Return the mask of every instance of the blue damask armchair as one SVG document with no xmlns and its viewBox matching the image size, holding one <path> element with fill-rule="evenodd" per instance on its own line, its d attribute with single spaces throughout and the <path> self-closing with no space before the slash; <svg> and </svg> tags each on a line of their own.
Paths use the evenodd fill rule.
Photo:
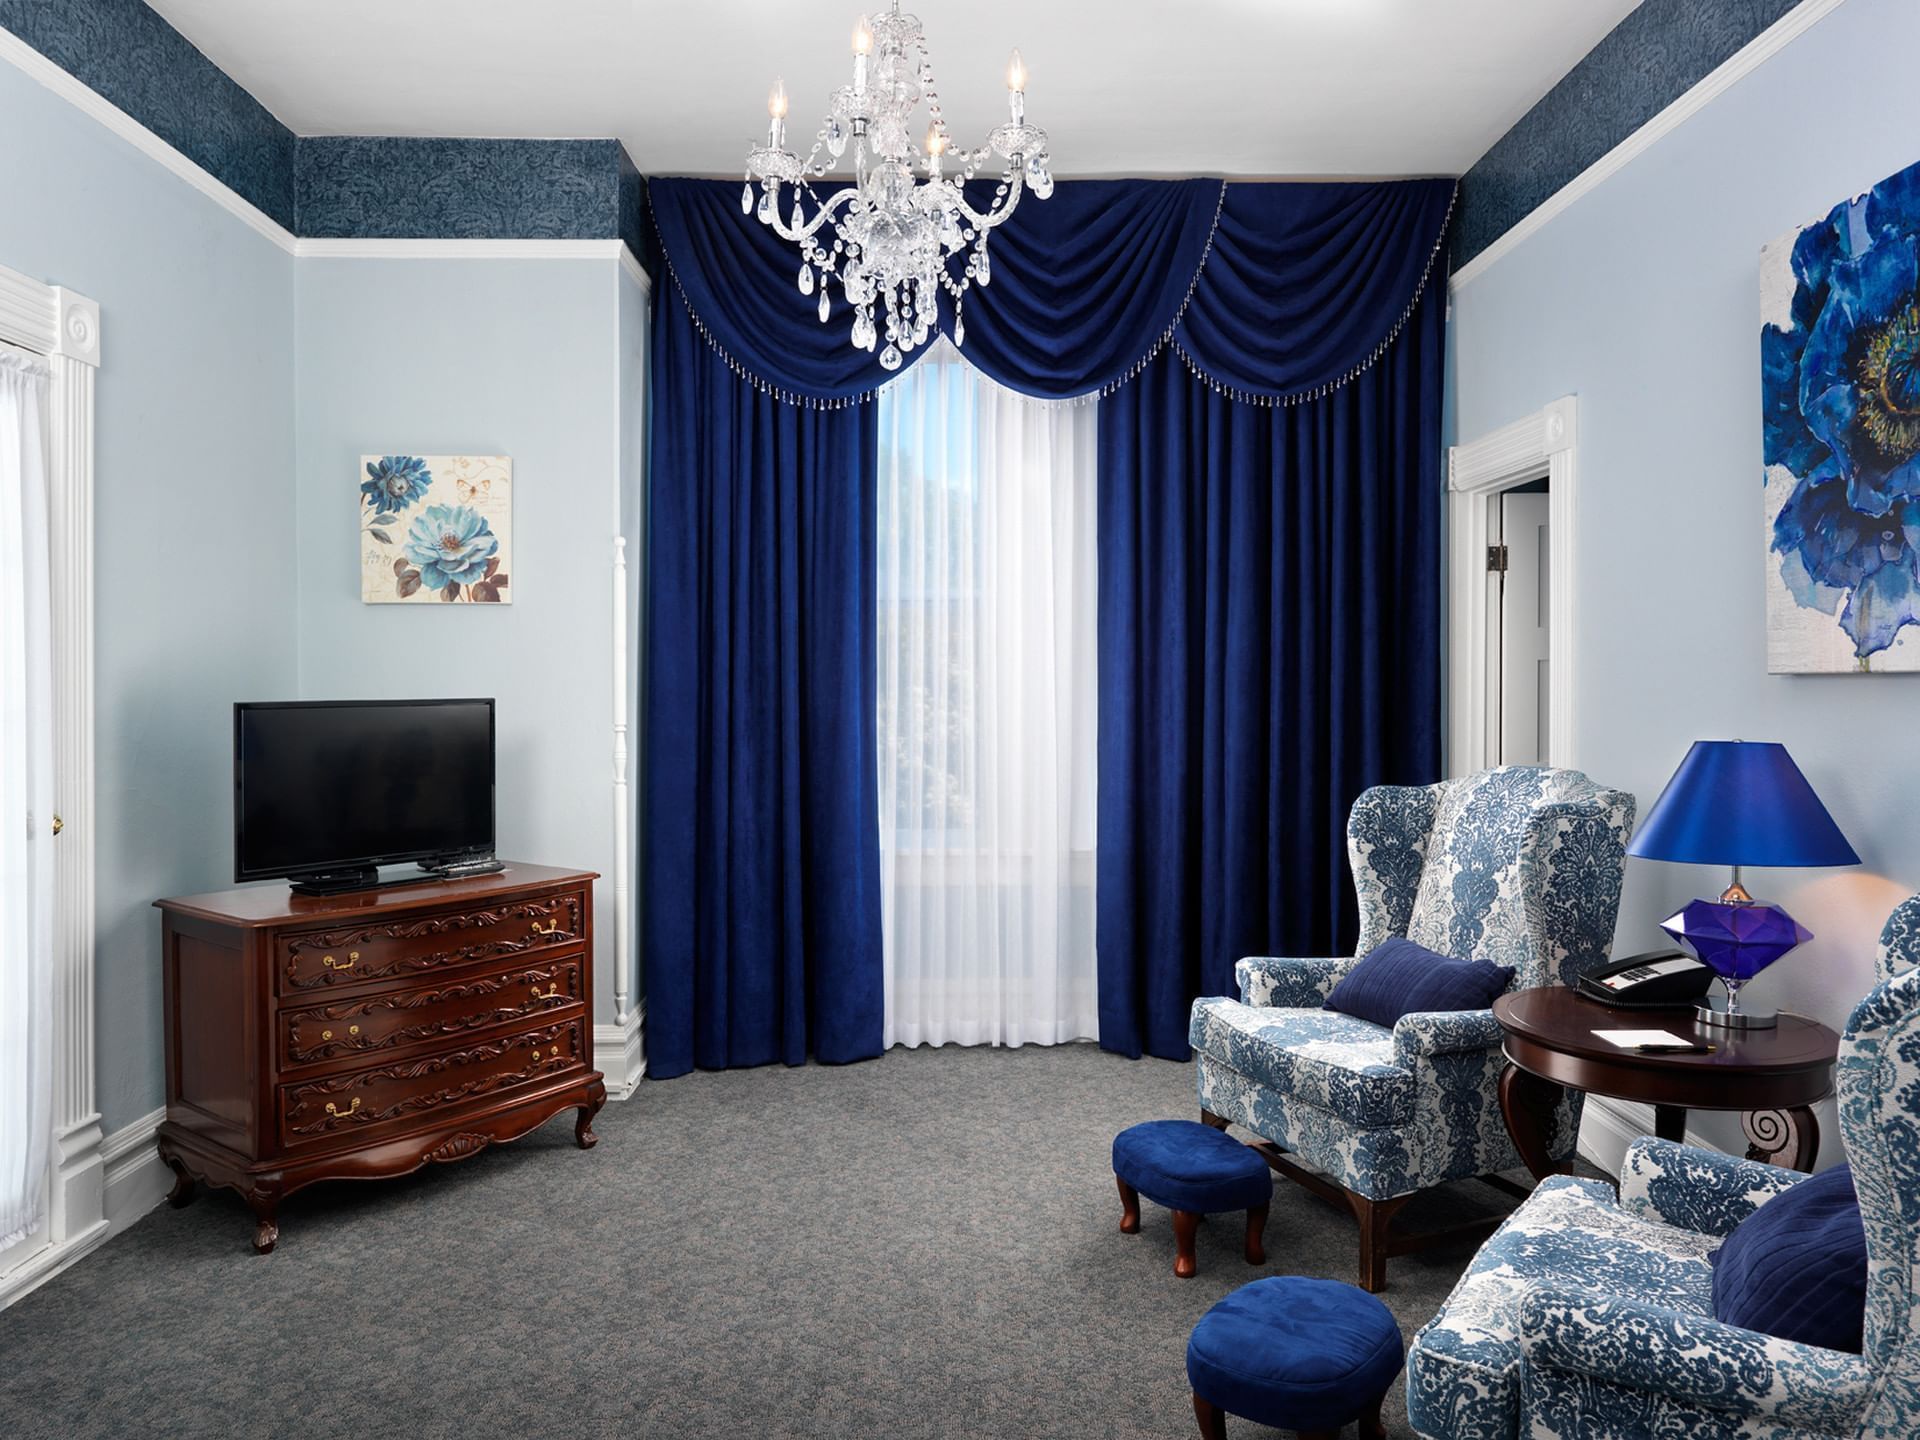
<svg viewBox="0 0 1920 1440">
<path fill-rule="evenodd" d="M 1840 1127 L 1861 1205 L 1869 1262 L 1864 1351 L 1858 1355 L 1787 1341 L 1721 1323 L 1713 1317 L 1709 1255 L 1744 1217 L 1806 1176 L 1710 1151 L 1643 1137 L 1628 1148 L 1617 1198 L 1604 1182 L 1557 1177 L 1545 1181 L 1480 1251 L 1440 1312 L 1415 1337 L 1408 1363 L 1407 1402 L 1414 1429 L 1432 1440 L 1507 1440 L 1518 1435 L 1605 1440 L 1682 1437 L 1694 1440 L 1788 1440 L 1792 1437 L 1911 1440 L 1920 1429 L 1920 1045 L 1920 917 L 1920 897 L 1898 908 L 1883 934 L 1877 986 L 1854 1010 L 1842 1042 L 1838 1071 Z"/>
<path fill-rule="evenodd" d="M 1235 967 L 1242 997 L 1200 999 L 1193 1007 L 1190 1029 L 1202 1117 L 1215 1124 L 1237 1123 L 1263 1138 L 1270 1162 L 1282 1173 L 1352 1209 L 1360 1225 L 1360 1282 L 1372 1291 L 1383 1288 L 1391 1217 L 1414 1193 L 1441 1183 L 1519 1166 L 1498 1101 L 1502 1032 L 1490 1011 L 1408 1014 L 1390 1030 L 1320 1007 L 1339 978 L 1363 955 L 1389 937 L 1403 936 L 1439 953 L 1515 966 L 1514 989 L 1568 983 L 1607 958 L 1619 903 L 1624 850 L 1636 806 L 1632 795 L 1600 787 L 1577 771 L 1507 766 L 1426 787 L 1376 787 L 1360 795 L 1349 817 L 1348 842 L 1362 925 L 1356 956 L 1343 959 L 1246 958 Z M 1553 1155 L 1565 1159 L 1577 1142 L 1581 1097 L 1569 1094 L 1555 1116 Z"/>
</svg>

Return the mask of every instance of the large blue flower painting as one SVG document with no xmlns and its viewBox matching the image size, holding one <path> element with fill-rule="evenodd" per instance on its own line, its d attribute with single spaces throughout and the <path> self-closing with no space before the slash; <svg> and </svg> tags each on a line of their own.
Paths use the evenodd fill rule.
<svg viewBox="0 0 1920 1440">
<path fill-rule="evenodd" d="M 1920 165 L 1914 165 L 1765 248 L 1761 256 L 1763 428 L 1768 555 L 1768 669 L 1777 672 L 1920 670 Z"/>
<path fill-rule="evenodd" d="M 431 456 L 387 455 L 361 457 L 360 498 L 362 599 L 368 603 L 456 602 L 505 604 L 510 600 L 508 568 L 511 513 L 511 459 L 504 456 Z"/>
</svg>

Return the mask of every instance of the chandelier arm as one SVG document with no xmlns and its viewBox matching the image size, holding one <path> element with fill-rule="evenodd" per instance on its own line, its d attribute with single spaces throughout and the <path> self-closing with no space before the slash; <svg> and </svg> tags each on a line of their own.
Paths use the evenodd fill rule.
<svg viewBox="0 0 1920 1440">
<path fill-rule="evenodd" d="M 819 202 L 820 206 L 813 218 L 803 227 L 795 229 L 781 216 L 778 201 L 773 204 L 771 226 L 778 235 L 791 242 L 798 242 L 812 237 L 832 216 L 835 210 L 850 202 L 857 192 L 853 186 L 836 192 L 826 200 Z M 810 185 L 805 188 L 818 200 L 817 194 Z"/>
<path fill-rule="evenodd" d="M 1023 191 L 1023 167 L 1013 165 L 1010 169 L 1011 178 L 1008 182 L 1009 188 L 1004 204 L 989 208 L 985 214 L 973 209 L 964 198 L 964 193 L 958 185 L 954 187 L 957 208 L 975 225 L 984 230 L 995 228 L 1010 217 Z"/>
</svg>

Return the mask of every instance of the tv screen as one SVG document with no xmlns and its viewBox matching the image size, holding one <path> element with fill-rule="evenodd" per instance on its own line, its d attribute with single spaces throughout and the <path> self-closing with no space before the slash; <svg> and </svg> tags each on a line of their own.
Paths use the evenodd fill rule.
<svg viewBox="0 0 1920 1440">
<path fill-rule="evenodd" d="M 494 845 L 494 705 L 491 699 L 405 701 L 244 703 L 235 706 L 235 880 L 304 876 L 404 861 L 490 852 Z"/>
</svg>

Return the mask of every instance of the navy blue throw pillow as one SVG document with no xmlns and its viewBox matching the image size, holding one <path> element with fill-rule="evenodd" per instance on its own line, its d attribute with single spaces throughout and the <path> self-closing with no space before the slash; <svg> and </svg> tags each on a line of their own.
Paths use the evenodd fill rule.
<svg viewBox="0 0 1920 1440">
<path fill-rule="evenodd" d="M 1735 1228 L 1710 1259 L 1714 1268 L 1712 1296 L 1715 1317 L 1722 1322 L 1784 1339 L 1856 1354 L 1862 1351 L 1868 1263 L 1863 1224 L 1849 1164 L 1842 1164 L 1801 1181 L 1765 1202 Z"/>
<path fill-rule="evenodd" d="M 1391 938 L 1376 947 L 1339 981 L 1322 1006 L 1390 1029 L 1402 1015 L 1418 1012 L 1485 1010 L 1507 987 L 1515 973 L 1515 967 L 1447 958 L 1403 938 Z"/>
</svg>

